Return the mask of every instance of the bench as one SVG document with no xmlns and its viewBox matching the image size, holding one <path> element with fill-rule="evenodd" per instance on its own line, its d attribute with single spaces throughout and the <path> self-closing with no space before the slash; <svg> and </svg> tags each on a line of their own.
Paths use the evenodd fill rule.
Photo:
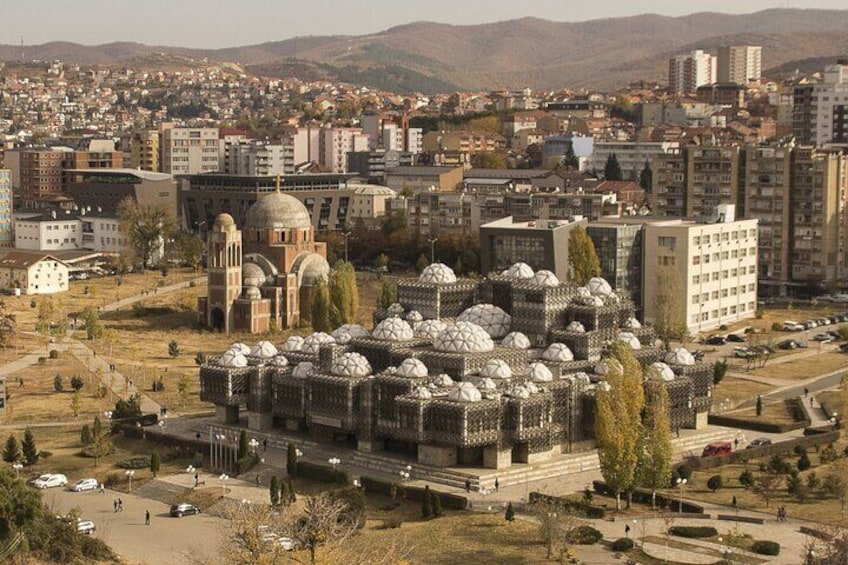
<svg viewBox="0 0 848 565">
<path fill-rule="evenodd" d="M 761 518 L 742 516 L 729 515 L 719 514 L 717 517 L 718 520 L 733 521 L 764 525 L 765 523 L 765 519 Z"/>
</svg>

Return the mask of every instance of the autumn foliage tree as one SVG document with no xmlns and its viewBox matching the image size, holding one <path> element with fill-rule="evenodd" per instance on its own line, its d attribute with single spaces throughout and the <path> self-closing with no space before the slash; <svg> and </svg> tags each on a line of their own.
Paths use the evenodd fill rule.
<svg viewBox="0 0 848 565">
<path fill-rule="evenodd" d="M 174 217 L 158 204 L 138 203 L 127 197 L 119 206 L 118 215 L 120 230 L 125 238 L 127 249 L 144 267 L 153 267 L 156 253 L 174 233 L 176 224 Z"/>
<path fill-rule="evenodd" d="M 679 271 L 672 266 L 662 266 L 658 269 L 655 284 L 654 327 L 657 335 L 662 341 L 664 345 L 668 350 L 671 341 L 684 339 L 687 334 L 687 328 L 683 301 L 685 297 L 684 289 Z"/>
<path fill-rule="evenodd" d="M 639 484 L 652 490 L 652 507 L 656 508 L 656 491 L 669 485 L 671 480 L 672 449 L 668 392 L 661 377 L 655 370 L 651 369 L 648 373 L 644 386 L 643 432 L 639 454 L 638 473 Z"/>
<path fill-rule="evenodd" d="M 329 292 L 330 304 L 329 319 L 331 328 L 337 328 L 345 324 L 355 323 L 359 306 L 359 294 L 354 267 L 350 262 L 341 261 L 336 264 L 331 275 L 329 283 Z"/>
<path fill-rule="evenodd" d="M 317 332 L 327 332 L 331 330 L 330 317 L 330 304 L 329 291 L 325 280 L 322 276 L 316 282 L 313 288 L 311 308 L 311 324 L 313 329 Z"/>
<path fill-rule="evenodd" d="M 585 228 L 581 226 L 577 226 L 569 232 L 568 257 L 571 270 L 572 281 L 577 285 L 582 286 L 589 282 L 591 278 L 599 276 L 601 272 L 599 259 L 596 252 L 594 245 Z"/>
</svg>

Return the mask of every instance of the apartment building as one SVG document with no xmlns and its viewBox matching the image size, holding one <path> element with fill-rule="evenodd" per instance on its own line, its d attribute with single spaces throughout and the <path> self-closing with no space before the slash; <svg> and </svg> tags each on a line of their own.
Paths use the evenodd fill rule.
<svg viewBox="0 0 848 565">
<path fill-rule="evenodd" d="M 669 60 L 668 80 L 670 93 L 693 93 L 700 85 L 715 83 L 717 74 L 717 58 L 701 50 L 696 50 L 686 54 L 673 57 Z"/>
<path fill-rule="evenodd" d="M 840 59 L 836 64 L 825 67 L 822 80 L 818 83 L 804 84 L 796 86 L 794 92 L 793 123 L 794 134 L 799 143 L 819 146 L 829 143 L 848 143 L 848 60 Z"/>
<path fill-rule="evenodd" d="M 723 83 L 734 83 L 742 85 L 752 81 L 757 81 L 761 78 L 762 66 L 762 46 L 755 46 L 744 45 L 740 46 L 723 46 L 718 48 L 717 63 L 717 81 Z"/>
<path fill-rule="evenodd" d="M 199 174 L 218 171 L 219 161 L 219 128 L 189 128 L 173 127 L 169 124 L 161 127 L 161 155 L 160 160 L 162 172 L 173 175 Z"/>
<path fill-rule="evenodd" d="M 397 167 L 408 167 L 414 165 L 414 156 L 411 152 L 391 151 L 377 149 L 377 150 L 358 152 L 352 152 L 348 154 L 348 173 L 356 173 L 364 178 L 378 182 L 385 183 L 387 171 Z"/>
<path fill-rule="evenodd" d="M 219 171 L 226 174 L 241 175 L 258 175 L 263 176 L 272 175 L 295 174 L 295 168 L 293 146 L 286 144 L 273 144 L 262 141 L 252 140 L 227 141 L 225 148 L 219 152 Z"/>
<path fill-rule="evenodd" d="M 590 159 L 588 169 L 603 172 L 608 158 L 614 154 L 622 171 L 623 178 L 638 181 L 646 162 L 650 163 L 654 156 L 668 153 L 674 149 L 679 149 L 679 142 L 620 141 L 599 141 L 594 143 L 594 150 Z"/>
<path fill-rule="evenodd" d="M 386 170 L 386 185 L 399 193 L 412 193 L 433 189 L 440 192 L 448 192 L 457 190 L 463 180 L 463 167 L 400 166 Z"/>
<path fill-rule="evenodd" d="M 11 183 L 11 172 L 7 169 L 0 169 L 0 248 L 13 247 L 13 195 Z"/>
<path fill-rule="evenodd" d="M 5 154 L 5 165 L 9 169 L 12 188 L 17 199 L 28 206 L 34 206 L 62 193 L 64 154 L 73 151 L 69 148 L 23 148 L 7 150 Z"/>
<path fill-rule="evenodd" d="M 364 133 L 361 128 L 324 128 L 319 138 L 319 153 L 320 157 L 319 164 L 325 170 L 332 173 L 345 173 L 348 169 L 348 156 L 349 152 L 368 151 L 368 135 Z"/>
<path fill-rule="evenodd" d="M 735 220 L 733 206 L 722 206 L 718 214 L 723 221 L 708 223 L 680 219 L 646 224 L 643 229 L 643 298 L 644 320 L 649 323 L 656 322 L 657 288 L 663 284 L 661 269 L 668 267 L 676 269 L 681 288 L 679 307 L 690 334 L 712 329 L 754 316 L 757 308 L 757 263 L 758 235 L 757 220 Z"/>
<path fill-rule="evenodd" d="M 21 250 L 54 252 L 87 250 L 114 255 L 121 253 L 125 246 L 125 237 L 120 230 L 120 222 L 115 212 L 105 212 L 101 209 L 89 210 L 84 208 L 79 211 L 61 210 L 50 210 L 33 213 L 22 212 L 15 215 L 15 248 Z"/>
<path fill-rule="evenodd" d="M 128 149 L 129 163 L 128 161 L 129 168 L 156 172 L 160 171 L 160 133 L 156 130 L 139 130 L 131 133 L 126 143 Z"/>
</svg>

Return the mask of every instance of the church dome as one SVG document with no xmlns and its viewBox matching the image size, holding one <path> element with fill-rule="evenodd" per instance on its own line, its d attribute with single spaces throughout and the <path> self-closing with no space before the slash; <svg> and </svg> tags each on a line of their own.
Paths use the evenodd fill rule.
<svg viewBox="0 0 848 565">
<path fill-rule="evenodd" d="M 231 215 L 227 213 L 221 213 L 215 217 L 213 226 L 220 231 L 232 231 L 236 229 L 235 221 Z"/>
<path fill-rule="evenodd" d="M 251 285 L 246 288 L 244 295 L 246 299 L 251 300 L 259 300 L 262 298 L 261 291 L 255 286 Z"/>
<path fill-rule="evenodd" d="M 303 257 L 296 260 L 293 269 L 297 271 L 300 277 L 301 285 L 308 287 L 314 286 L 319 279 L 329 280 L 330 266 L 326 259 L 320 255 L 313 253 L 308 253 Z"/>
<path fill-rule="evenodd" d="M 309 213 L 304 205 L 297 199 L 281 192 L 275 192 L 262 197 L 248 209 L 244 226 L 245 230 L 259 230 L 270 229 L 274 230 L 298 228 L 309 229 L 312 225 Z"/>
<path fill-rule="evenodd" d="M 266 279 L 266 275 L 262 269 L 258 264 L 250 262 L 244 262 L 242 269 L 242 282 L 244 286 L 254 286 L 258 287 L 263 285 Z"/>
</svg>

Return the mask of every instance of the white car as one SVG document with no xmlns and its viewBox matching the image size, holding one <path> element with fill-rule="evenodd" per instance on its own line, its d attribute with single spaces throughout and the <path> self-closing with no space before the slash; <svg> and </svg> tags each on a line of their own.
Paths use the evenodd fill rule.
<svg viewBox="0 0 848 565">
<path fill-rule="evenodd" d="M 97 529 L 93 521 L 80 518 L 77 522 L 77 532 L 90 535 Z"/>
<path fill-rule="evenodd" d="M 76 492 L 80 492 L 90 490 L 97 490 L 99 487 L 99 480 L 92 478 L 87 478 L 79 480 L 69 487 L 69 490 Z"/>
<path fill-rule="evenodd" d="M 65 475 L 61 474 L 48 474 L 41 476 L 33 482 L 33 486 L 40 489 L 45 489 L 53 487 L 61 487 L 67 485 L 67 479 Z"/>
</svg>

